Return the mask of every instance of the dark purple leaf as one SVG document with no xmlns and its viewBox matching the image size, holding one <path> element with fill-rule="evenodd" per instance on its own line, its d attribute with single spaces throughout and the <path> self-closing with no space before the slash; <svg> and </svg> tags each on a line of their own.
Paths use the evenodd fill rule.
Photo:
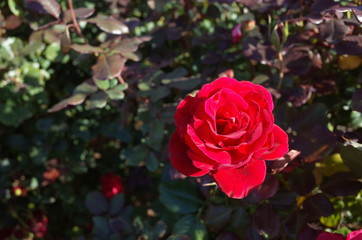
<svg viewBox="0 0 362 240">
<path fill-rule="evenodd" d="M 271 204 L 263 204 L 254 212 L 253 217 L 253 226 L 255 226 L 259 233 L 264 233 L 268 235 L 268 237 L 273 238 L 277 236 L 278 236 L 280 227 L 280 218 L 277 211 L 275 210 Z"/>
<path fill-rule="evenodd" d="M 270 45 L 261 44 L 258 39 L 254 38 L 247 38 L 243 45 L 243 54 L 248 58 L 259 62 L 263 64 L 271 64 L 272 60 L 276 59 L 276 52 L 274 48 Z"/>
<path fill-rule="evenodd" d="M 338 3 L 333 0 L 315 0 L 311 6 L 311 9 L 313 12 L 320 13 L 328 9 L 340 6 L 338 4 Z"/>
<path fill-rule="evenodd" d="M 205 222 L 208 227 L 213 231 L 217 232 L 225 228 L 226 226 L 230 224 L 230 220 L 231 214 L 233 210 L 232 208 L 221 206 L 212 206 L 212 205 L 207 208 L 205 216 Z"/>
<path fill-rule="evenodd" d="M 336 138 L 335 134 L 329 131 L 326 126 L 320 125 L 317 125 L 298 131 L 298 135 L 293 138 L 292 148 L 297 150 L 301 152 L 300 156 L 304 162 L 314 162 L 325 158 L 329 156 L 329 155 L 333 150 L 336 144 Z"/>
<path fill-rule="evenodd" d="M 86 98 L 86 95 L 82 94 L 76 94 L 72 96 L 63 100 L 55 105 L 49 109 L 48 110 L 49 113 L 55 112 L 63 109 L 67 107 L 68 106 L 73 106 L 78 105 L 83 103 Z"/>
<path fill-rule="evenodd" d="M 293 190 L 301 195 L 305 195 L 309 193 L 315 186 L 315 179 L 313 174 L 310 170 L 300 169 L 296 169 L 292 174 L 289 183 L 290 186 Z"/>
<path fill-rule="evenodd" d="M 329 43 L 334 44 L 342 40 L 345 35 L 350 32 L 350 27 L 345 24 L 343 20 L 339 19 L 328 19 L 319 25 L 320 39 Z"/>
<path fill-rule="evenodd" d="M 362 6 L 358 6 L 352 7 L 354 6 L 351 6 L 347 7 L 337 7 L 329 9 L 327 9 L 323 12 L 328 12 L 333 11 L 340 12 L 344 13 L 342 12 L 352 11 L 354 15 L 359 22 L 362 22 Z"/>
<path fill-rule="evenodd" d="M 351 106 L 352 110 L 353 110 L 357 111 L 362 112 L 362 88 L 358 89 L 354 93 L 352 97 L 352 102 Z"/>
<path fill-rule="evenodd" d="M 230 232 L 223 232 L 217 236 L 216 240 L 239 240 L 240 238 L 236 235 Z"/>
<path fill-rule="evenodd" d="M 237 234 L 241 236 L 244 236 L 246 228 L 250 225 L 251 219 L 251 217 L 248 212 L 241 207 L 238 207 L 234 212 L 232 216 L 232 218 L 230 222 L 230 229 Z"/>
<path fill-rule="evenodd" d="M 95 79 L 102 80 L 107 80 L 115 77 L 120 74 L 123 69 L 126 59 L 117 54 L 109 56 L 103 55 L 99 56 L 96 64 L 92 66 L 93 76 Z"/>
<path fill-rule="evenodd" d="M 362 151 L 352 146 L 343 146 L 341 149 L 341 156 L 345 164 L 349 169 L 360 177 L 362 177 L 362 163 L 361 158 L 362 160 Z"/>
<path fill-rule="evenodd" d="M 295 200 L 298 195 L 295 192 L 291 191 L 278 191 L 270 200 L 270 201 L 273 205 L 274 206 L 280 208 L 287 208 L 295 205 Z"/>
<path fill-rule="evenodd" d="M 44 14 L 50 15 L 58 19 L 61 12 L 61 9 L 59 3 L 55 0 L 25 0 L 25 1 L 27 8 L 31 10 L 39 13 Z"/>
<path fill-rule="evenodd" d="M 336 44 L 334 48 L 338 54 L 343 55 L 345 54 L 350 55 L 362 55 L 362 36 L 358 35 L 359 36 L 345 36 L 340 42 Z"/>
<path fill-rule="evenodd" d="M 120 232 L 123 234 L 128 234 L 132 232 L 132 227 L 130 223 L 128 221 L 121 217 L 116 217 L 118 218 L 113 218 L 109 220 L 109 225 L 112 231 L 115 232 Z"/>
<path fill-rule="evenodd" d="M 92 18 L 87 20 L 88 22 L 96 24 L 100 29 L 108 33 L 119 35 L 121 34 L 128 33 L 129 31 L 128 27 L 122 22 L 114 18 L 113 16 L 98 15 L 94 18 Z"/>
<path fill-rule="evenodd" d="M 326 182 L 321 185 L 321 190 L 326 193 L 335 196 L 343 196 L 354 195 L 358 193 L 358 192 L 362 190 L 362 182 L 357 178 L 359 177 L 355 177 L 349 172 L 337 172 L 329 178 Z"/>
<path fill-rule="evenodd" d="M 278 178 L 274 175 L 268 174 L 270 175 L 267 175 L 262 185 L 260 185 L 253 190 L 251 194 L 253 198 L 254 198 L 259 201 L 261 200 L 270 198 L 274 196 L 278 189 L 279 185 L 279 183 Z"/>
<path fill-rule="evenodd" d="M 290 239 L 296 239 L 296 237 L 298 233 L 302 228 L 302 227 L 306 225 L 305 217 L 298 209 L 290 214 L 289 215 L 285 224 L 285 230 Z"/>
<path fill-rule="evenodd" d="M 292 102 L 294 106 L 299 107 L 303 105 L 312 97 L 312 93 L 314 92 L 314 88 L 310 85 L 305 85 L 299 84 L 301 85 L 289 88 L 286 88 L 282 89 L 282 95 L 286 97 L 287 101 Z"/>
<path fill-rule="evenodd" d="M 108 202 L 105 196 L 100 192 L 95 191 L 87 194 L 85 202 L 85 204 L 88 210 L 94 215 L 99 215 L 107 212 L 108 210 Z"/>
<path fill-rule="evenodd" d="M 303 203 L 303 210 L 308 218 L 309 221 L 320 220 L 318 219 L 322 216 L 327 217 L 334 213 L 334 209 L 333 205 L 330 201 L 326 196 L 326 195 L 321 193 L 317 193 L 317 194 L 307 197 L 305 201 Z"/>
<path fill-rule="evenodd" d="M 74 9 L 74 14 L 77 19 L 84 19 L 90 17 L 95 11 L 95 9 L 85 8 L 76 8 L 78 9 Z M 70 10 L 65 10 L 67 11 L 64 11 L 63 21 L 66 23 L 68 23 L 72 21 L 72 18 Z"/>
<path fill-rule="evenodd" d="M 324 123 L 326 119 L 326 107 L 325 105 L 320 103 L 316 103 L 316 104 L 309 105 L 309 106 L 299 113 L 293 122 L 292 121 L 291 127 L 296 130 L 305 128 L 320 123 Z"/>
</svg>

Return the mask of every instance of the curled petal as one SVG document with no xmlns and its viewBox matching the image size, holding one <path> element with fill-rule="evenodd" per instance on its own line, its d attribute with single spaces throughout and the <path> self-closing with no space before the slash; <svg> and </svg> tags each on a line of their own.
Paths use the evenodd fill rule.
<svg viewBox="0 0 362 240">
<path fill-rule="evenodd" d="M 274 126 L 272 131 L 269 135 L 269 140 L 268 144 L 270 145 L 267 151 L 263 153 L 262 158 L 266 160 L 274 160 L 278 158 L 283 157 L 288 151 L 288 136 L 285 131 L 280 128 L 279 126 L 275 125 Z"/>
<path fill-rule="evenodd" d="M 185 175 L 190 176 L 196 177 L 205 175 L 210 171 L 208 170 L 200 169 L 194 166 L 192 163 L 191 159 L 188 157 L 187 152 L 188 148 L 185 143 L 181 140 L 177 132 L 174 132 L 170 140 L 170 151 L 171 153 L 170 160 L 173 166 L 180 172 Z"/>
<path fill-rule="evenodd" d="M 255 187 L 259 185 L 264 181 L 266 174 L 266 165 L 264 160 L 254 160 L 245 166 L 237 169 L 233 168 L 229 169 L 221 169 L 211 172 L 214 178 L 218 185 L 225 194 L 232 198 L 236 198 L 240 199 L 246 197 L 250 191 Z"/>
</svg>

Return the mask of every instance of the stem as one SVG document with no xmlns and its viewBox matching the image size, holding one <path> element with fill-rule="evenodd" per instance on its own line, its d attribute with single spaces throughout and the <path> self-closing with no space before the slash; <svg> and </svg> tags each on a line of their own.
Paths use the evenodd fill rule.
<svg viewBox="0 0 362 240">
<path fill-rule="evenodd" d="M 71 14 L 72 19 L 74 27 L 75 28 L 77 33 L 81 36 L 83 36 L 80 28 L 77 22 L 76 17 L 74 12 L 72 0 L 68 0 L 69 9 Z"/>
<path fill-rule="evenodd" d="M 281 89 L 283 82 L 284 74 L 283 70 L 284 66 L 283 61 L 283 56 L 280 50 L 278 53 L 278 59 L 280 71 L 279 74 L 279 79 L 277 88 L 280 89 Z"/>
<path fill-rule="evenodd" d="M 125 84 L 126 83 L 122 77 L 121 78 L 120 74 L 116 76 L 119 81 L 121 84 Z"/>
</svg>

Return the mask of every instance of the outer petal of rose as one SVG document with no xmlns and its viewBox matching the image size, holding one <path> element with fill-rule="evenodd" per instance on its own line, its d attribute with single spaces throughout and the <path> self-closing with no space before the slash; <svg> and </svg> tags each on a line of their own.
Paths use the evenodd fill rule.
<svg viewBox="0 0 362 240">
<path fill-rule="evenodd" d="M 220 169 L 213 172 L 212 173 L 213 176 L 218 185 L 225 194 L 230 197 L 240 199 L 246 197 L 250 191 L 255 187 L 259 185 L 264 181 L 266 174 L 266 166 L 265 161 L 261 160 L 257 160 L 251 163 L 246 166 L 241 168 L 235 169 Z"/>
<path fill-rule="evenodd" d="M 362 240 L 362 229 L 358 230 L 352 232 L 347 235 L 347 240 Z"/>
<path fill-rule="evenodd" d="M 178 106 L 174 117 L 176 126 L 181 133 L 183 134 L 185 133 L 187 129 L 187 125 L 192 119 L 191 107 L 192 107 L 195 101 L 195 98 L 188 95 L 180 102 L 180 103 Z"/>
<path fill-rule="evenodd" d="M 180 172 L 185 175 L 190 176 L 196 177 L 205 175 L 210 171 L 197 168 L 193 165 L 191 159 L 188 157 L 187 152 L 188 149 L 186 144 L 181 140 L 177 132 L 174 132 L 170 140 L 170 160 L 173 166 Z"/>
<path fill-rule="evenodd" d="M 280 128 L 280 127 L 276 125 L 275 124 L 271 133 L 274 138 L 274 142 L 273 142 L 271 147 L 265 152 L 263 154 L 261 157 L 266 160 L 274 160 L 283 156 L 288 152 L 288 136 L 285 131 Z"/>
<path fill-rule="evenodd" d="M 316 240 L 344 240 L 346 239 L 342 234 L 336 233 L 322 232 L 324 233 L 319 234 Z"/>
</svg>

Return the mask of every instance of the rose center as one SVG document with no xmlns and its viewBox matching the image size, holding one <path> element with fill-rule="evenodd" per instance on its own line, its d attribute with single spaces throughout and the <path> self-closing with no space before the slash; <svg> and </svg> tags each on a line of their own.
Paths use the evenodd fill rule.
<svg viewBox="0 0 362 240">
<path fill-rule="evenodd" d="M 238 120 L 236 117 L 229 116 L 231 115 L 228 113 L 226 113 L 216 119 L 216 129 L 218 134 L 222 134 L 224 135 L 233 132 L 239 127 Z"/>
</svg>

